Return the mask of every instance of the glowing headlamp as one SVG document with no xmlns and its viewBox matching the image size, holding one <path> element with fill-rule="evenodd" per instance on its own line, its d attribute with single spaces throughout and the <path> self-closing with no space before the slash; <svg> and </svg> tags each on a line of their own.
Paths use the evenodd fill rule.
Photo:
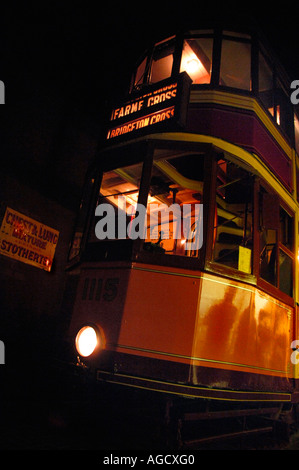
<svg viewBox="0 0 299 470">
<path fill-rule="evenodd" d="M 79 331 L 76 336 L 75 343 L 77 351 L 80 356 L 87 357 L 91 355 L 98 347 L 102 348 L 102 341 L 100 336 L 98 332 L 95 327 L 89 326 L 83 326 Z"/>
</svg>

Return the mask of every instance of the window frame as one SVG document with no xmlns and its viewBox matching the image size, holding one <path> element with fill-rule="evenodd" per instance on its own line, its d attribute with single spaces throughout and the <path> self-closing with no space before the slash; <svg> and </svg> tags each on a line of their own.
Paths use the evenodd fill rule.
<svg viewBox="0 0 299 470">
<path fill-rule="evenodd" d="M 292 234 L 293 244 L 293 250 L 288 249 L 281 241 L 280 221 L 278 219 L 278 225 L 276 229 L 277 238 L 276 245 L 276 259 L 279 260 L 279 251 L 281 250 L 292 259 L 292 295 L 289 295 L 281 290 L 279 287 L 280 274 L 279 269 L 279 262 L 277 262 L 277 267 L 275 285 L 272 284 L 261 277 L 259 260 L 260 252 L 260 243 L 259 236 L 261 228 L 262 227 L 258 226 L 258 250 L 256 250 L 257 262 L 258 267 L 257 276 L 257 286 L 269 294 L 287 304 L 292 306 L 294 305 L 295 277 L 296 258 L 295 249 L 295 214 L 280 196 L 271 187 L 265 180 L 259 179 L 257 190 L 259 194 L 262 188 L 269 194 L 277 197 L 278 211 L 280 211 L 280 208 L 284 209 L 293 220 Z M 256 216 L 259 217 L 259 212 Z M 261 210 L 259 206 L 258 211 Z"/>
<path fill-rule="evenodd" d="M 90 242 L 90 230 L 92 230 L 95 214 L 94 214 L 102 181 L 103 174 L 114 169 L 136 164 L 141 163 L 143 167 L 140 184 L 138 203 L 147 206 L 147 201 L 150 188 L 150 184 L 155 150 L 169 150 L 169 156 L 180 149 L 185 153 L 195 154 L 204 153 L 204 188 L 210 187 L 209 180 L 212 173 L 206 168 L 211 160 L 210 155 L 212 145 L 206 144 L 166 141 L 154 141 L 122 146 L 123 152 L 130 157 L 126 158 L 118 149 L 112 150 L 112 154 L 97 164 L 93 171 L 96 176 L 96 180 L 92 196 L 89 200 L 88 214 L 86 213 L 85 228 L 83 233 L 84 241 L 81 246 L 80 255 L 77 257 L 76 262 L 88 261 L 106 261 L 110 259 L 108 253 L 110 249 L 116 250 L 113 260 L 132 262 L 132 261 L 151 264 L 196 270 L 201 271 L 203 267 L 205 252 L 206 230 L 207 226 L 206 221 L 208 211 L 204 211 L 203 232 L 203 246 L 199 249 L 197 257 L 191 257 L 182 255 L 158 253 L 150 253 L 142 249 L 144 240 L 139 238 L 134 240 L 128 239 L 103 240 L 94 242 Z M 69 267 L 73 266 L 75 262 L 69 262 Z"/>
<path fill-rule="evenodd" d="M 213 260 L 213 252 L 214 214 L 216 206 L 216 189 L 217 153 L 213 162 L 211 162 L 212 167 L 211 171 L 212 175 L 211 182 L 211 186 L 209 190 L 209 195 L 207 200 L 210 208 L 208 218 L 205 222 L 208 226 L 206 244 L 204 254 L 205 258 L 204 267 L 205 271 L 257 286 L 258 288 L 271 295 L 277 299 L 289 305 L 294 305 L 295 275 L 296 260 L 295 231 L 295 213 L 291 209 L 263 178 L 259 176 L 254 176 L 253 183 L 253 236 L 252 259 L 252 273 L 248 274 L 231 267 L 218 263 Z M 277 274 L 276 285 L 273 285 L 261 277 L 260 268 L 260 223 L 259 216 L 260 212 L 259 195 L 262 187 L 270 194 L 277 197 L 278 203 L 278 209 L 283 208 L 293 220 L 292 234 L 293 244 L 292 251 L 281 242 L 280 224 L 278 221 L 277 232 L 276 254 L 279 255 L 279 249 L 292 259 L 292 295 L 288 295 L 279 288 L 279 268 Z M 243 167 L 249 171 L 251 170 L 243 161 Z M 234 157 L 228 158 L 226 156 L 226 160 L 235 161 Z"/>
<path fill-rule="evenodd" d="M 244 38 L 222 33 L 220 41 L 219 62 L 219 72 L 218 83 L 221 88 L 229 90 L 235 90 L 242 93 L 247 94 L 252 94 L 253 90 L 253 59 L 254 51 L 252 38 Z M 250 78 L 249 80 L 250 84 L 249 89 L 236 87 L 225 85 L 220 84 L 221 73 L 222 57 L 222 52 L 224 41 L 230 41 L 235 43 L 248 44 L 250 45 L 250 51 L 249 70 Z"/>
<path fill-rule="evenodd" d="M 279 64 L 278 60 L 272 52 L 265 48 L 263 39 L 258 32 L 249 31 L 245 34 L 230 30 L 225 30 L 216 27 L 211 30 L 191 31 L 172 36 L 151 46 L 146 53 L 142 55 L 135 68 L 130 85 L 130 93 L 143 86 L 151 84 L 151 67 L 153 55 L 156 48 L 170 41 L 173 41 L 174 49 L 172 70 L 169 78 L 177 76 L 180 72 L 184 41 L 190 39 L 211 38 L 213 42 L 212 51 L 212 59 L 210 79 L 210 83 L 196 84 L 191 85 L 194 90 L 199 89 L 217 89 L 254 97 L 285 139 L 295 148 L 295 132 L 293 119 L 289 120 L 289 116 L 294 115 L 294 110 L 289 99 L 283 100 L 284 108 L 280 123 L 278 122 L 277 99 L 279 94 L 277 84 L 281 83 L 282 94 L 288 98 L 288 78 Z M 224 40 L 250 44 L 251 48 L 250 73 L 250 90 L 234 87 L 220 85 L 221 58 L 222 44 Z M 259 74 L 260 56 L 262 56 L 264 61 L 270 69 L 272 76 L 272 84 L 273 116 L 260 97 L 259 86 Z M 135 82 L 138 69 L 145 58 L 146 62 L 144 72 L 141 82 L 135 85 Z"/>
<path fill-rule="evenodd" d="M 257 281 L 256 270 L 256 246 L 257 242 L 256 231 L 256 208 L 257 178 L 253 176 L 253 192 L 252 196 L 253 216 L 252 224 L 253 226 L 252 230 L 253 236 L 252 257 L 251 261 L 252 265 L 252 273 L 246 273 L 235 268 L 219 263 L 213 259 L 214 241 L 214 225 L 216 205 L 217 177 L 217 160 L 220 156 L 216 154 L 214 158 L 212 172 L 213 176 L 211 184 L 209 199 L 209 208 L 210 206 L 208 225 L 207 244 L 206 248 L 204 269 L 209 272 L 224 276 L 233 279 L 251 284 L 256 285 Z M 229 158 L 226 156 L 221 156 L 225 159 L 234 163 L 240 164 L 245 170 L 250 172 L 250 168 L 244 163 L 236 161 L 233 157 Z"/>
<path fill-rule="evenodd" d="M 152 142 L 153 146 L 152 150 L 151 161 L 144 170 L 144 184 L 140 183 L 140 198 L 139 202 L 147 207 L 147 199 L 150 189 L 150 184 L 152 172 L 152 167 L 157 158 L 154 158 L 155 151 L 168 148 L 171 156 L 171 150 L 177 151 L 181 149 L 184 152 L 196 153 L 205 152 L 204 159 L 204 169 L 203 214 L 203 244 L 196 257 L 191 257 L 175 254 L 171 255 L 164 253 L 150 253 L 142 249 L 144 240 L 138 239 L 134 241 L 135 260 L 138 262 L 156 265 L 182 268 L 203 271 L 204 265 L 208 225 L 207 223 L 208 217 L 208 212 L 205 207 L 209 207 L 206 201 L 210 198 L 206 195 L 209 191 L 212 174 L 210 170 L 210 162 L 213 160 L 212 155 L 214 152 L 211 144 L 201 144 L 200 147 L 197 143 L 173 142 L 164 141 L 163 144 L 160 142 Z"/>
</svg>

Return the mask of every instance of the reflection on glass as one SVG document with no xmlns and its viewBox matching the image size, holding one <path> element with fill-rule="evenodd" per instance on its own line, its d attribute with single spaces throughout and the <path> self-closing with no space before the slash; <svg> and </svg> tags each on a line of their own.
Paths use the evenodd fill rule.
<svg viewBox="0 0 299 470">
<path fill-rule="evenodd" d="M 261 239 L 260 244 L 261 248 L 260 257 L 260 273 L 261 277 L 272 285 L 276 285 L 277 262 L 276 255 L 277 238 L 277 234 L 276 230 L 272 229 L 263 229 L 261 232 Z"/>
<path fill-rule="evenodd" d="M 180 72 L 186 71 L 192 80 L 193 84 L 206 84 L 210 83 L 211 76 L 212 58 L 212 53 L 213 43 L 212 38 L 199 38 L 197 39 L 189 39 L 184 41 L 184 43 L 181 61 L 181 65 Z"/>
<path fill-rule="evenodd" d="M 143 83 L 146 69 L 147 57 L 145 57 L 143 61 L 140 64 L 137 69 L 136 74 L 134 85 L 136 87 L 141 86 Z"/>
<path fill-rule="evenodd" d="M 174 45 L 174 41 L 166 41 L 162 43 L 157 45 L 156 46 L 153 53 L 151 66 L 151 70 L 150 83 L 155 83 L 167 78 L 171 76 L 173 63 Z"/>
<path fill-rule="evenodd" d="M 94 222 L 90 234 L 90 242 L 94 242 L 99 241 L 99 237 L 96 237 L 95 228 L 100 220 L 102 220 L 101 231 L 104 236 L 107 231 L 107 239 L 128 238 L 127 227 L 135 216 L 135 213 L 139 195 L 139 191 L 142 169 L 142 163 L 109 171 L 103 174 L 101 186 L 97 202 L 97 207 L 102 205 L 105 209 L 109 210 L 109 215 L 106 210 L 99 216 L 94 218 Z"/>
<path fill-rule="evenodd" d="M 292 296 L 293 274 L 292 269 L 293 271 L 293 262 L 291 258 L 284 251 L 280 249 L 279 252 L 279 289 L 290 296 Z"/>
<path fill-rule="evenodd" d="M 273 73 L 264 56 L 260 52 L 259 57 L 259 96 L 262 102 L 271 115 L 274 116 L 274 105 L 273 82 Z"/>
<path fill-rule="evenodd" d="M 249 173 L 235 165 L 234 163 L 224 160 L 219 160 L 217 171 L 216 208 L 214 227 L 214 261 L 223 265 L 236 269 L 245 266 L 244 272 L 251 273 L 252 252 L 253 244 L 252 234 L 253 224 L 253 209 L 252 200 L 253 194 L 252 179 Z"/>
<path fill-rule="evenodd" d="M 220 73 L 220 84 L 225 86 L 238 88 L 251 91 L 251 46 L 250 44 L 223 39 L 222 43 Z"/>
<path fill-rule="evenodd" d="M 181 157 L 165 159 L 154 162 L 147 208 L 146 236 L 144 249 L 153 252 L 159 252 L 171 255 L 198 256 L 198 252 L 201 247 L 199 243 L 201 232 L 202 213 L 199 208 L 202 201 L 203 189 L 203 156 L 197 155 L 186 155 Z"/>
</svg>

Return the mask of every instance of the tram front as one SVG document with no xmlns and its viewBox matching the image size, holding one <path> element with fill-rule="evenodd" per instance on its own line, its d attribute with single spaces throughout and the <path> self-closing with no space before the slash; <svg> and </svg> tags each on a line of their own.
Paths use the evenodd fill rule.
<svg viewBox="0 0 299 470">
<path fill-rule="evenodd" d="M 297 204 L 292 195 L 293 168 L 291 164 L 294 126 L 287 118 L 289 110 L 281 89 L 280 105 L 272 103 L 263 50 L 256 35 L 216 29 L 193 31 L 158 43 L 138 62 L 127 99 L 112 109 L 103 147 L 99 152 L 88 173 L 79 216 L 70 253 L 69 273 L 80 274 L 70 328 L 79 361 L 88 365 L 100 381 L 191 397 L 240 400 L 289 400 L 291 388 L 289 356 L 294 312 L 295 215 Z M 285 260 L 284 268 L 270 268 L 270 243 Z M 263 208 L 270 200 L 277 219 L 268 216 Z M 268 194 L 280 187 L 280 195 L 273 197 Z M 260 68 L 259 80 L 251 63 Z M 266 267 L 260 262 L 266 249 Z M 277 185 L 277 169 L 281 179 Z"/>
</svg>

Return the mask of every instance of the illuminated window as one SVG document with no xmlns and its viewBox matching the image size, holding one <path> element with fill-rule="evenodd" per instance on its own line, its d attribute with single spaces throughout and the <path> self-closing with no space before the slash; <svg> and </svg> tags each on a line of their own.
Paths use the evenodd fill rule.
<svg viewBox="0 0 299 470">
<path fill-rule="evenodd" d="M 239 42 L 226 39 L 222 39 L 222 43 L 220 73 L 220 84 L 226 86 L 246 90 L 251 90 L 251 45 L 246 42 Z"/>
<path fill-rule="evenodd" d="M 96 206 L 100 206 L 104 208 L 100 216 L 96 214 L 94 224 L 90 232 L 90 241 L 93 242 L 103 239 L 122 239 L 129 238 L 128 227 L 135 216 L 139 193 L 139 188 L 142 170 L 142 163 L 109 171 L 103 174 L 102 181 Z M 99 236 L 100 230 L 103 237 Z M 96 232 L 95 226 L 98 227 Z"/>
<path fill-rule="evenodd" d="M 275 83 L 274 82 L 274 74 L 268 62 L 262 53 L 259 53 L 259 68 L 258 72 L 259 80 L 259 98 L 264 106 L 273 117 L 275 121 L 287 135 L 291 139 L 293 139 L 293 134 L 294 130 L 293 123 L 293 112 L 289 96 L 288 91 L 284 86 L 282 81 L 276 76 Z"/>
<path fill-rule="evenodd" d="M 193 84 L 205 84 L 210 83 L 211 75 L 213 42 L 212 38 L 199 38 L 195 39 L 191 39 L 185 40 L 182 53 L 181 65 L 180 72 L 186 71 L 192 80 Z"/>
<path fill-rule="evenodd" d="M 264 56 L 260 52 L 259 57 L 259 96 L 263 104 L 272 116 L 274 116 L 274 96 L 273 89 L 274 91 L 273 80 L 273 73 Z"/>
<path fill-rule="evenodd" d="M 172 39 L 156 45 L 153 53 L 151 65 L 150 83 L 155 83 L 167 78 L 171 76 L 172 68 L 173 64 L 174 42 Z"/>
<path fill-rule="evenodd" d="M 285 132 L 292 140 L 293 136 L 294 128 L 293 119 L 293 115 L 294 115 L 290 99 L 286 90 L 281 80 L 277 79 L 276 83 L 275 98 L 276 103 L 276 107 L 275 111 L 276 111 L 275 117 L 277 124 L 281 126 L 281 127 Z"/>
<path fill-rule="evenodd" d="M 250 274 L 252 270 L 253 228 L 253 183 L 251 175 L 247 172 L 233 163 L 225 160 L 219 160 L 217 170 L 216 205 L 216 209 L 214 225 L 214 261 L 231 268 Z"/>
<path fill-rule="evenodd" d="M 171 158 L 155 161 L 153 167 L 147 207 L 146 237 L 143 250 L 154 253 L 162 253 L 168 255 L 176 255 L 194 257 L 198 256 L 201 247 L 202 225 L 202 207 L 204 166 L 204 157 L 200 155 L 186 155 L 181 157 Z"/>
</svg>

